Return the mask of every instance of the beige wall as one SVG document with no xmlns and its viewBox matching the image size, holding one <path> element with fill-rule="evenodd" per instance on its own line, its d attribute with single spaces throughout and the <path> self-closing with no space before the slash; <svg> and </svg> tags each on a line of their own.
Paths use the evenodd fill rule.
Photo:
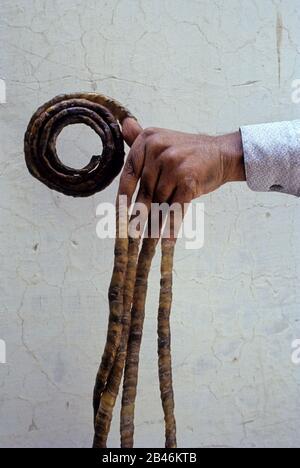
<svg viewBox="0 0 300 468">
<path fill-rule="evenodd" d="M 117 185 L 88 200 L 76 200 L 51 192 L 30 177 L 24 164 L 22 148 L 24 131 L 32 113 L 40 104 L 59 93 L 82 90 L 102 92 L 119 99 L 137 115 L 144 126 L 162 126 L 185 131 L 219 133 L 235 130 L 242 124 L 299 117 L 299 106 L 291 101 L 292 82 L 300 77 L 299 1 L 241 0 L 194 1 L 190 0 L 112 0 L 0 0 L 0 78 L 6 80 L 7 104 L 0 104 L 0 221 L 0 337 L 7 345 L 7 365 L 0 364 L 0 447 L 89 447 L 92 439 L 91 397 L 95 374 L 103 347 L 107 323 L 107 292 L 112 264 L 113 241 L 99 241 L 96 235 L 96 205 L 102 201 L 113 201 Z M 252 447 L 298 446 L 300 437 L 299 412 L 300 369 L 291 362 L 291 342 L 300 336 L 299 316 L 300 236 L 299 202 L 292 197 L 275 194 L 253 194 L 244 185 L 227 186 L 204 199 L 206 216 L 205 247 L 199 251 L 186 251 L 181 242 L 176 255 L 173 318 L 173 352 L 179 446 L 184 447 L 221 446 Z M 163 446 L 163 427 L 157 380 L 155 318 L 157 310 L 159 261 L 158 257 L 152 272 L 141 360 L 140 382 L 136 415 L 136 446 Z M 73 131 L 61 141 L 61 151 L 87 160 L 96 147 L 95 140 L 82 131 L 77 134 Z M 118 446 L 118 416 L 117 412 L 109 445 Z"/>
</svg>

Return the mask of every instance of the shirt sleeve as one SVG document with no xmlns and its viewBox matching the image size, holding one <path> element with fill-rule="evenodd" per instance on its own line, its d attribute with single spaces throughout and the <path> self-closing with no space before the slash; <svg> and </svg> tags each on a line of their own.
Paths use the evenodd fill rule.
<svg viewBox="0 0 300 468">
<path fill-rule="evenodd" d="M 255 191 L 267 192 L 272 191 L 290 194 L 300 197 L 300 120 L 295 121 L 248 126 L 241 127 L 247 182 L 250 188 Z"/>
</svg>

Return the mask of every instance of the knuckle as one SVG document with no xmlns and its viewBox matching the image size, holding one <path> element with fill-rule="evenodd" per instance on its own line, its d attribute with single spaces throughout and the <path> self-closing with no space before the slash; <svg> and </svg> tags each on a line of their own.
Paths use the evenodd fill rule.
<svg viewBox="0 0 300 468">
<path fill-rule="evenodd" d="M 126 162 L 125 167 L 123 173 L 123 177 L 130 176 L 134 176 L 136 172 L 134 162 L 132 158 L 130 157 L 129 157 Z"/>
<path fill-rule="evenodd" d="M 173 147 L 169 148 L 162 154 L 162 159 L 165 164 L 167 164 L 174 165 L 177 160 L 179 156 L 179 151 L 177 148 Z"/>
<path fill-rule="evenodd" d="M 150 127 L 146 128 L 143 132 L 143 136 L 146 138 L 148 138 L 156 134 L 157 133 L 157 129 L 154 127 Z"/>
<path fill-rule="evenodd" d="M 147 137 L 146 142 L 146 147 L 152 151 L 159 151 L 162 145 L 162 137 L 160 133 L 153 133 L 151 136 Z"/>
</svg>

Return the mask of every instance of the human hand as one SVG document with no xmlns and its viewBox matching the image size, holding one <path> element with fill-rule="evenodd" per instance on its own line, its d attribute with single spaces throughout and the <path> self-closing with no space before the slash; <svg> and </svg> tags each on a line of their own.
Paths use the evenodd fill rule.
<svg viewBox="0 0 300 468">
<path fill-rule="evenodd" d="M 243 156 L 242 140 L 239 132 L 215 137 L 203 135 L 183 133 L 166 129 L 152 128 L 142 130 L 138 123 L 132 119 L 126 119 L 123 123 L 123 135 L 131 149 L 121 177 L 119 194 L 127 196 L 130 204 L 138 183 L 140 179 L 140 186 L 136 202 L 145 204 L 150 211 L 151 203 L 188 203 L 200 196 L 212 192 L 227 182 L 242 181 L 246 180 Z"/>
</svg>

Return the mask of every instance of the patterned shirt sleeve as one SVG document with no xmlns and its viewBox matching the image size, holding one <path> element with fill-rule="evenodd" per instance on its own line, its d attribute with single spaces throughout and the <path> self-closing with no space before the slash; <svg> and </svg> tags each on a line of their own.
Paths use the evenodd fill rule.
<svg viewBox="0 0 300 468">
<path fill-rule="evenodd" d="M 272 191 L 290 194 L 300 197 L 300 120 L 295 121 L 248 126 L 241 127 L 244 153 L 247 183 L 252 190 L 266 192 Z"/>
</svg>

